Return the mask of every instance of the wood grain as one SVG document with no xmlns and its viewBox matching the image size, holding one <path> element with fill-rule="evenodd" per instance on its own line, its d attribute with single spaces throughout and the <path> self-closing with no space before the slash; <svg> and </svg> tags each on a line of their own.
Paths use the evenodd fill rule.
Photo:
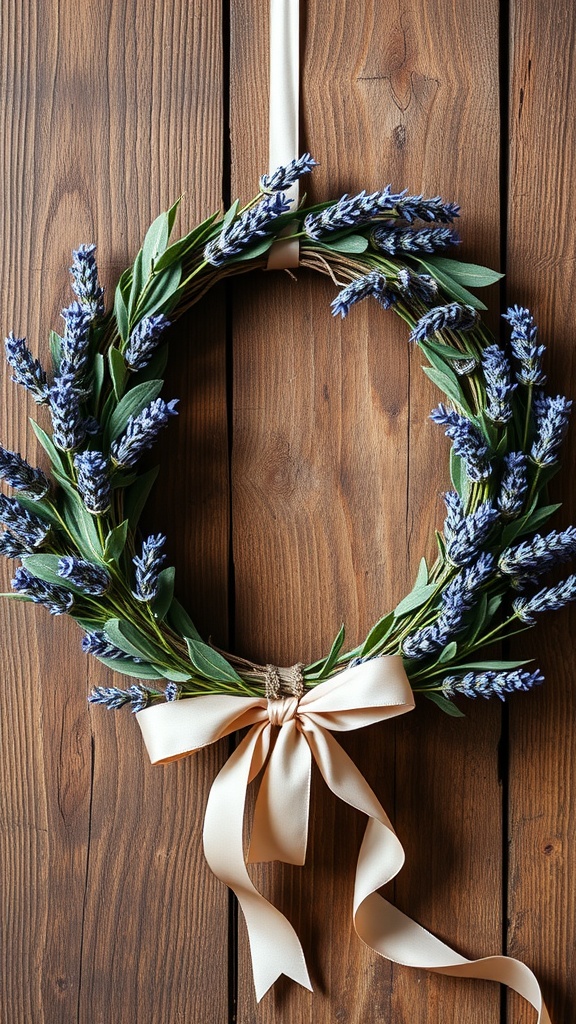
<svg viewBox="0 0 576 1024">
<path fill-rule="evenodd" d="M 206 792 L 225 751 L 215 748 L 204 757 L 167 770 L 150 767 L 132 716 L 114 716 L 85 704 L 88 687 L 112 680 L 102 667 L 90 667 L 78 650 L 79 630 L 34 608 L 1 604 L 3 665 L 1 882 L 2 918 L 0 1017 L 9 1024 L 142 1021 L 227 1020 L 228 896 L 202 862 L 200 831 Z M 71 248 L 84 240 L 98 240 L 101 271 L 110 295 L 119 272 L 133 258 L 150 220 L 184 191 L 184 228 L 220 205 L 222 173 L 222 76 L 221 5 L 217 3 L 156 5 L 148 2 L 73 4 L 68 0 L 52 5 L 7 2 L 2 5 L 2 324 L 29 335 L 31 347 L 47 359 L 47 332 L 58 323 L 58 310 L 70 301 L 68 268 Z M 171 553 L 179 570 L 179 591 L 202 626 L 227 639 L 228 519 L 224 325 L 221 303 L 216 295 L 199 316 L 186 318 L 172 339 L 179 358 L 167 384 L 181 399 L 182 416 L 163 446 L 164 470 L 159 493 L 144 526 L 169 533 Z M 31 408 L 2 374 L 2 440 L 35 456 L 26 419 Z M 2 565 L 3 590 L 10 570 Z"/>
<path fill-rule="evenodd" d="M 525 656 L 535 656 L 546 678 L 545 686 L 527 702 L 515 701 L 510 710 L 510 799 L 509 945 L 512 953 L 527 959 L 542 979 L 552 1020 L 567 1021 L 576 1017 L 576 984 L 573 967 L 576 938 L 576 895 L 574 890 L 576 819 L 574 808 L 576 751 L 573 725 L 576 708 L 573 664 L 575 616 L 572 609 L 542 617 L 537 635 L 513 646 Z M 570 3 L 560 3 L 552 20 L 539 3 L 511 5 L 510 172 L 508 238 L 508 292 L 510 301 L 530 306 L 540 327 L 542 341 L 548 345 L 546 365 L 551 393 L 576 394 L 576 373 L 573 308 L 575 228 L 569 210 L 576 178 L 573 55 L 576 38 L 576 12 Z M 575 521 L 576 507 L 573 483 L 576 466 L 574 422 L 565 445 L 562 479 L 552 484 L 552 500 L 566 502 L 553 525 L 559 527 Z M 511 998 L 511 1020 L 528 1021 L 527 1011 Z M 534 218 L 535 205 L 542 214 Z"/>
<path fill-rule="evenodd" d="M 331 284 L 299 272 L 297 282 L 288 278 L 244 284 L 234 306 L 233 517 L 237 645 L 251 656 L 288 663 L 321 655 L 345 619 L 351 644 L 362 637 L 377 617 L 405 594 L 423 552 L 431 554 L 432 524 L 442 520 L 440 492 L 447 487 L 447 444 L 426 418 L 438 396 L 420 373 L 418 352 L 409 353 L 405 331 L 390 317 L 364 303 L 341 325 L 330 319 Z M 498 258 L 498 11 L 496 3 L 460 6 L 457 16 L 442 4 L 393 5 L 382 20 L 380 5 L 332 5 L 320 0 L 306 5 L 303 50 L 303 149 L 310 149 L 321 164 L 306 187 L 313 199 L 392 184 L 456 197 L 465 207 L 467 235 L 474 236 L 473 257 L 494 264 Z M 394 816 L 409 859 L 395 888 L 399 905 L 471 954 L 501 950 L 501 805 L 497 774 L 498 708 L 475 713 L 464 723 L 447 722 L 433 709 L 420 708 L 410 721 L 346 738 L 345 743 Z M 364 824 L 318 786 L 315 793 L 312 843 L 305 869 L 261 868 L 257 880 L 296 925 L 312 968 L 315 996 L 282 982 L 256 1009 L 245 941 L 240 960 L 239 1021 L 257 1021 L 482 1021 L 498 1017 L 499 995 L 495 987 L 467 986 L 390 967 L 364 949 L 351 931 L 350 913 L 354 865 Z M 267 28 L 259 5 L 248 2 L 233 5 L 231 50 L 232 174 L 234 194 L 248 195 L 267 154 L 265 118 L 253 119 L 254 98 L 267 96 Z M 464 891 L 470 912 L 457 913 Z M 248 120 L 254 145 L 244 146 Z M 481 174 L 485 190 L 479 195 L 475 183 Z"/>
</svg>

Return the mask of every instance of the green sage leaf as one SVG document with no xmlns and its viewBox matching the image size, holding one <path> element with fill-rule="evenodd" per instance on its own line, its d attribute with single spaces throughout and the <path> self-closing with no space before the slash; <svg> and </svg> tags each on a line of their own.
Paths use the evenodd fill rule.
<svg viewBox="0 0 576 1024">
<path fill-rule="evenodd" d="M 370 630 L 362 646 L 360 653 L 360 657 L 365 657 L 374 651 L 385 641 L 392 629 L 396 617 L 395 612 L 390 612 L 379 620 Z"/>
<path fill-rule="evenodd" d="M 107 620 L 104 626 L 104 631 L 110 642 L 130 656 L 142 658 L 149 662 L 153 663 L 163 660 L 164 652 L 148 639 L 140 630 L 127 620 L 115 618 Z"/>
<path fill-rule="evenodd" d="M 139 384 L 127 391 L 113 411 L 104 429 L 104 442 L 106 447 L 123 433 L 131 417 L 135 417 L 160 394 L 163 384 L 163 380 L 151 380 Z"/>
<path fill-rule="evenodd" d="M 242 682 L 241 678 L 234 669 L 224 657 L 207 644 L 189 637 L 185 637 L 191 662 L 200 674 L 205 678 L 212 681 L 229 683 Z"/>
<path fill-rule="evenodd" d="M 174 598 L 171 604 L 168 614 L 168 620 L 173 629 L 182 637 L 188 637 L 198 641 L 202 639 L 194 624 L 181 604 Z"/>
<path fill-rule="evenodd" d="M 158 578 L 158 588 L 156 596 L 151 606 L 154 617 L 159 621 L 163 621 L 171 605 L 174 593 L 175 577 L 175 567 L 167 567 L 160 572 Z"/>
<path fill-rule="evenodd" d="M 123 553 L 126 543 L 129 523 L 127 518 L 124 521 L 112 529 L 106 537 L 103 556 L 104 561 L 117 563 Z"/>
<path fill-rule="evenodd" d="M 117 400 L 121 399 L 126 381 L 128 376 L 128 370 L 123 356 L 119 349 L 113 347 L 109 349 L 108 356 L 109 371 L 112 381 L 115 396 Z"/>
<path fill-rule="evenodd" d="M 443 695 L 437 692 L 429 691 L 424 691 L 424 696 L 435 704 L 446 714 L 451 717 L 465 717 L 463 712 L 455 705 Z"/>
<path fill-rule="evenodd" d="M 110 669 L 121 674 L 144 680 L 159 680 L 164 678 L 162 673 L 150 664 L 143 662 L 137 664 L 132 661 L 121 659 L 111 659 L 103 657 L 97 657 L 97 660 Z"/>
<path fill-rule="evenodd" d="M 398 618 L 424 605 L 435 594 L 438 589 L 438 584 L 432 583 L 422 587 L 415 587 L 397 606 L 394 610 L 394 617 Z"/>
<path fill-rule="evenodd" d="M 427 258 L 428 263 L 446 273 L 455 281 L 465 286 L 479 288 L 485 287 L 495 283 L 504 278 L 504 274 L 483 266 L 434 255 Z"/>
<path fill-rule="evenodd" d="M 345 627 L 342 625 L 331 647 L 331 649 L 320 670 L 314 678 L 320 680 L 327 678 L 335 664 L 345 639 Z"/>
<path fill-rule="evenodd" d="M 128 520 L 130 530 L 135 531 L 146 503 L 159 472 L 159 467 L 154 467 L 136 478 L 136 479 L 126 490 L 124 496 L 124 513 Z"/>
</svg>

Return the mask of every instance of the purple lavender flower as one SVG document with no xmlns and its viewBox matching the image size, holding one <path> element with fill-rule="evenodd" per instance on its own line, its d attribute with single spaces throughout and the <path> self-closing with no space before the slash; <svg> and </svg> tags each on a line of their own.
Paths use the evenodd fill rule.
<svg viewBox="0 0 576 1024">
<path fill-rule="evenodd" d="M 136 590 L 132 592 L 138 601 L 148 603 L 155 599 L 158 588 L 158 578 L 162 565 L 166 558 L 165 554 L 161 553 L 161 549 L 167 540 L 163 534 L 149 536 L 143 543 L 141 556 L 133 559 L 136 571 Z"/>
<path fill-rule="evenodd" d="M 149 363 L 158 346 L 161 337 L 170 325 L 170 321 L 161 313 L 143 318 L 136 326 L 131 333 L 123 353 L 127 365 L 131 370 L 136 371 L 144 369 Z"/>
<path fill-rule="evenodd" d="M 530 455 L 533 461 L 540 467 L 552 465 L 558 461 L 558 452 L 567 430 L 572 402 L 563 396 L 552 397 L 540 392 L 535 399 L 533 405 L 535 424 L 536 436 L 531 448 Z"/>
<path fill-rule="evenodd" d="M 63 556 L 58 563 L 58 575 L 70 584 L 80 589 L 86 594 L 94 596 L 102 596 L 109 589 L 111 582 L 110 576 L 103 568 L 88 561 L 70 556 Z"/>
<path fill-rule="evenodd" d="M 299 178 L 313 170 L 317 163 L 312 157 L 310 153 L 306 152 L 298 158 L 293 160 L 286 165 L 278 167 L 270 174 L 265 174 L 260 177 L 260 190 L 265 193 L 284 191 L 290 188 Z"/>
<path fill-rule="evenodd" d="M 11 331 L 5 341 L 6 358 L 13 371 L 12 381 L 20 384 L 28 390 L 37 404 L 45 403 L 50 395 L 45 372 L 39 361 L 35 359 L 26 344 L 26 339 L 16 337 Z"/>
<path fill-rule="evenodd" d="M 208 263 L 218 267 L 244 252 L 259 240 L 270 236 L 272 232 L 272 225 L 277 218 L 290 209 L 290 204 L 283 192 L 276 192 L 266 197 L 254 207 L 246 211 L 224 229 L 218 237 L 207 244 L 204 251 L 204 258 Z"/>
<path fill-rule="evenodd" d="M 550 588 L 543 588 L 531 597 L 520 597 L 513 601 L 513 608 L 516 615 L 525 623 L 532 624 L 536 621 L 535 616 L 546 611 L 559 609 L 563 607 L 569 602 L 576 599 L 576 575 L 572 574 L 565 580 Z"/>
<path fill-rule="evenodd" d="M 70 270 L 72 277 L 72 287 L 83 308 L 88 312 L 91 320 L 104 315 L 103 289 L 99 284 L 97 267 L 95 257 L 96 246 L 92 244 L 84 244 L 72 253 L 73 264 Z"/>
<path fill-rule="evenodd" d="M 38 468 L 33 468 L 18 454 L 7 449 L 0 445 L 0 478 L 5 480 L 7 484 L 33 500 L 39 500 L 44 497 L 50 488 L 50 484 L 44 473 Z"/>
<path fill-rule="evenodd" d="M 441 227 L 415 229 L 382 224 L 372 230 L 371 241 L 375 248 L 393 255 L 405 253 L 432 253 L 460 243 L 460 239 L 457 233 L 451 228 Z"/>
<path fill-rule="evenodd" d="M 110 507 L 111 494 L 110 469 L 107 458 L 100 451 L 86 451 L 75 455 L 74 464 L 77 470 L 77 484 L 78 490 L 88 511 L 95 515 L 104 514 Z"/>
<path fill-rule="evenodd" d="M 72 385 L 78 387 L 85 395 L 86 391 L 85 377 L 88 365 L 91 316 L 89 312 L 78 302 L 74 302 L 67 308 L 61 311 L 61 315 L 65 321 L 65 331 L 62 340 L 62 358 L 58 370 L 57 379 L 61 385 Z"/>
<path fill-rule="evenodd" d="M 175 682 L 171 681 L 166 684 L 164 691 L 164 697 L 167 702 L 172 702 L 178 699 L 180 695 L 180 688 Z"/>
<path fill-rule="evenodd" d="M 451 223 L 459 216 L 460 208 L 458 204 L 444 201 L 440 196 L 429 198 L 419 195 L 410 196 L 402 193 L 396 207 L 399 216 L 410 223 L 417 219 L 428 222 Z"/>
<path fill-rule="evenodd" d="M 94 631 L 86 634 L 82 639 L 81 644 L 83 653 L 89 653 L 96 657 L 112 660 L 122 659 L 136 663 L 140 663 L 144 660 L 140 658 L 131 657 L 109 641 L 104 631 Z"/>
<path fill-rule="evenodd" d="M 70 611 L 74 603 L 74 596 L 63 587 L 45 582 L 32 575 L 25 567 L 19 567 L 16 571 L 15 576 L 11 583 L 12 587 L 17 593 L 21 593 L 29 597 L 33 602 L 41 604 L 48 608 L 51 614 L 56 615 L 63 614 Z"/>
<path fill-rule="evenodd" d="M 410 335 L 410 341 L 422 342 L 431 337 L 436 333 L 447 329 L 451 330 L 466 331 L 473 329 L 478 320 L 478 315 L 475 309 L 471 306 L 458 303 L 452 303 L 447 305 L 437 306 L 431 309 L 420 318 L 414 327 Z"/>
<path fill-rule="evenodd" d="M 475 563 L 459 573 L 445 589 L 442 594 L 442 606 L 436 622 L 420 629 L 409 635 L 402 643 L 402 650 L 405 656 L 412 659 L 420 659 L 440 650 L 453 640 L 461 629 L 465 613 L 474 607 L 478 599 L 480 590 L 494 573 L 494 559 L 491 554 L 483 552 Z"/>
<path fill-rule="evenodd" d="M 71 381 L 57 377 L 49 393 L 54 445 L 64 451 L 73 451 L 81 446 L 88 435 L 98 431 L 98 424 L 91 418 L 87 418 L 82 414 L 81 405 L 83 395 Z"/>
<path fill-rule="evenodd" d="M 511 383 L 511 370 L 509 362 L 504 351 L 496 345 L 491 345 L 484 350 L 482 356 L 482 367 L 485 379 L 486 393 L 488 402 L 485 411 L 487 416 L 495 423 L 504 424 L 512 418 L 512 409 L 510 398 L 517 386 Z"/>
<path fill-rule="evenodd" d="M 523 541 L 516 546 L 505 549 L 501 554 L 498 565 L 501 572 L 515 580 L 522 580 L 526 577 L 532 580 L 571 558 L 576 551 L 576 527 L 570 526 L 562 531 L 554 530 L 544 536 L 536 534 L 528 540 Z"/>
<path fill-rule="evenodd" d="M 447 425 L 446 436 L 452 439 L 454 453 L 462 458 L 465 464 L 467 476 L 474 482 L 479 482 L 491 475 L 492 467 L 489 458 L 489 447 L 479 430 L 465 417 L 452 410 L 447 410 L 443 404 L 439 404 L 437 408 L 432 411 L 430 419 L 441 425 Z"/>
<path fill-rule="evenodd" d="M 34 553 L 35 549 L 29 544 L 23 541 L 21 537 L 17 537 L 9 531 L 5 530 L 0 535 L 0 555 L 12 559 L 20 558 L 24 555 Z"/>
<path fill-rule="evenodd" d="M 541 385 L 546 382 L 546 377 L 542 372 L 542 358 L 545 352 L 545 345 L 537 345 L 537 335 L 538 331 L 531 313 L 528 309 L 517 306 L 509 308 L 503 318 L 509 322 L 512 327 L 511 340 L 511 347 L 513 354 L 519 365 L 516 374 L 517 380 L 526 386 Z"/>
<path fill-rule="evenodd" d="M 525 454 L 521 452 L 508 452 L 504 458 L 504 468 L 500 488 L 500 492 L 497 498 L 497 506 L 503 517 L 509 519 L 518 516 L 523 508 L 527 490 L 527 459 Z"/>
<path fill-rule="evenodd" d="M 448 515 L 444 524 L 444 532 L 448 557 L 456 565 L 467 565 L 474 560 L 481 549 L 493 526 L 499 517 L 498 511 L 489 500 L 482 503 L 471 514 L 465 515 L 462 505 L 456 494 L 458 508 L 454 499 L 454 491 L 444 497 L 448 508 Z"/>
<path fill-rule="evenodd" d="M 437 283 L 431 275 L 425 274 L 417 274 L 406 268 L 402 268 L 398 271 L 397 278 L 397 283 L 399 291 L 408 298 L 418 298 L 428 304 L 432 303 L 436 299 L 438 292 L 438 287 Z"/>
<path fill-rule="evenodd" d="M 50 525 L 20 505 L 16 498 L 8 498 L 5 494 L 0 494 L 0 520 L 5 526 L 9 527 L 22 542 L 33 549 L 37 549 L 42 545 L 50 531 Z"/>
<path fill-rule="evenodd" d="M 331 304 L 333 316 L 341 315 L 345 319 L 352 305 L 370 296 L 377 299 L 384 309 L 389 308 L 396 300 L 395 294 L 389 289 L 386 276 L 377 270 L 373 270 L 365 275 L 356 278 L 341 291 Z"/>
<path fill-rule="evenodd" d="M 444 679 L 441 685 L 441 693 L 449 699 L 457 695 L 461 695 L 471 698 L 481 696 L 487 699 L 494 695 L 504 700 L 505 694 L 517 691 L 527 691 L 533 687 L 543 683 L 545 677 L 538 671 L 531 672 L 516 670 L 511 671 L 489 671 L 475 672 L 471 671 L 462 676 L 449 676 Z"/>
<path fill-rule="evenodd" d="M 309 237 L 318 240 L 336 231 L 340 231 L 351 226 L 358 226 L 369 223 L 384 214 L 390 215 L 403 197 L 405 192 L 393 194 L 389 185 L 383 190 L 368 194 L 364 190 L 357 195 L 351 196 L 345 194 L 334 204 L 328 207 L 320 213 L 307 215 L 304 222 L 304 228 Z"/>
<path fill-rule="evenodd" d="M 139 684 L 133 684 L 126 691 L 116 687 L 94 687 L 88 698 L 89 702 L 106 706 L 110 711 L 119 708 L 127 704 L 131 704 L 132 713 L 137 713 L 149 705 L 152 698 L 161 695 L 159 691 L 152 690 Z"/>
<path fill-rule="evenodd" d="M 177 415 L 175 408 L 178 400 L 174 399 L 167 404 L 161 397 L 153 401 L 141 412 L 135 417 L 130 417 L 125 432 L 111 445 L 111 456 L 113 460 L 119 467 L 126 468 L 134 466 L 145 450 L 149 449 L 153 444 L 162 428 L 166 426 L 171 415 Z"/>
</svg>

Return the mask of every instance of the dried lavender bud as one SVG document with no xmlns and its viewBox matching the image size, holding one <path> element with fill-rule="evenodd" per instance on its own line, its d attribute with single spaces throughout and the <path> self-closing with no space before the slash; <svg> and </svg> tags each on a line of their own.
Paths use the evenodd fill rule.
<svg viewBox="0 0 576 1024">
<path fill-rule="evenodd" d="M 513 580 L 522 579 L 527 576 L 532 580 L 571 558 L 576 551 L 576 527 L 571 526 L 563 531 L 552 531 L 545 536 L 537 534 L 515 546 L 504 550 L 500 556 L 498 567 L 502 573 L 513 578 Z"/>
<path fill-rule="evenodd" d="M 135 598 L 139 601 L 147 603 L 151 602 L 156 596 L 158 588 L 158 577 L 166 556 L 160 551 L 167 540 L 163 534 L 149 536 L 143 543 L 141 556 L 133 559 L 136 571 L 136 589 L 133 593 Z"/>
<path fill-rule="evenodd" d="M 265 174 L 260 177 L 260 190 L 265 193 L 284 191 L 290 188 L 299 178 L 313 170 L 317 163 L 312 157 L 310 153 L 306 152 L 298 158 L 293 160 L 286 165 L 279 167 L 270 174 Z"/>
<path fill-rule="evenodd" d="M 50 395 L 45 372 L 39 361 L 34 358 L 27 345 L 25 338 L 18 338 L 11 331 L 5 341 L 6 358 L 13 371 L 12 381 L 20 384 L 28 390 L 37 404 L 45 403 Z"/>
<path fill-rule="evenodd" d="M 125 361 L 130 370 L 136 371 L 144 369 L 149 363 L 158 346 L 161 337 L 170 325 L 170 321 L 161 313 L 143 318 L 132 331 L 123 353 Z"/>
<path fill-rule="evenodd" d="M 536 436 L 531 448 L 530 455 L 533 461 L 540 467 L 552 465 L 558 461 L 558 453 L 567 430 L 572 402 L 563 396 L 550 397 L 541 392 L 534 400 L 533 409 L 535 422 Z"/>
<path fill-rule="evenodd" d="M 71 381 L 57 378 L 49 393 L 50 407 L 52 417 L 53 435 L 54 444 L 63 451 L 73 451 L 81 446 L 86 439 L 87 434 L 95 432 L 99 427 L 94 421 L 83 416 L 81 409 L 81 403 L 83 396 Z"/>
<path fill-rule="evenodd" d="M 111 457 L 118 466 L 124 468 L 129 468 L 135 465 L 143 453 L 152 446 L 162 428 L 166 426 L 171 415 L 176 415 L 176 399 L 166 403 L 161 397 L 153 401 L 141 412 L 135 417 L 130 417 L 125 432 L 111 445 Z"/>
<path fill-rule="evenodd" d="M 536 615 L 551 610 L 557 610 L 563 607 L 569 602 L 576 599 L 576 575 L 571 575 L 565 580 L 550 588 L 543 588 L 530 598 L 520 597 L 513 602 L 513 607 L 516 614 L 522 621 L 528 624 L 534 624 Z"/>
<path fill-rule="evenodd" d="M 455 565 L 467 565 L 474 560 L 484 544 L 493 526 L 499 517 L 499 513 L 489 500 L 480 505 L 469 515 L 464 515 L 461 502 L 457 508 L 451 493 L 445 498 L 448 509 L 448 515 L 444 524 L 444 530 L 447 555 Z"/>
<path fill-rule="evenodd" d="M 137 663 L 142 663 L 143 659 L 132 657 L 110 642 L 104 631 L 94 631 L 85 635 L 82 639 L 81 644 L 83 653 L 89 653 L 96 657 L 114 660 L 120 659 Z"/>
<path fill-rule="evenodd" d="M 78 490 L 88 511 L 95 515 L 103 514 L 110 508 L 111 494 L 110 471 L 108 460 L 100 451 L 86 451 L 75 455 L 74 462 L 78 475 L 77 480 Z"/>
<path fill-rule="evenodd" d="M 172 681 L 167 683 L 164 692 L 164 697 L 167 702 L 172 702 L 178 699 L 180 695 L 180 687 L 174 682 Z"/>
<path fill-rule="evenodd" d="M 40 468 L 33 468 L 18 454 L 7 449 L 0 445 L 0 476 L 7 484 L 33 500 L 39 500 L 44 497 L 51 487 L 49 481 Z"/>
<path fill-rule="evenodd" d="M 264 198 L 254 207 L 246 211 L 242 214 L 227 227 L 223 229 L 219 237 L 208 243 L 204 251 L 204 259 L 214 266 L 221 266 L 227 262 L 245 251 L 261 239 L 270 236 L 272 232 L 272 225 L 277 218 L 290 209 L 290 203 L 282 192 L 276 192 Z"/>
<path fill-rule="evenodd" d="M 5 494 L 0 494 L 0 522 L 11 529 L 22 543 L 33 549 L 38 549 L 44 542 L 50 531 L 50 525 L 37 516 L 21 506 L 16 498 L 8 498 Z"/>
<path fill-rule="evenodd" d="M 391 214 L 406 192 L 393 194 L 389 185 L 383 190 L 368 194 L 364 190 L 355 196 L 344 195 L 334 204 L 317 214 L 307 214 L 304 223 L 304 228 L 309 237 L 318 240 L 336 231 L 340 231 L 348 227 L 366 224 L 386 213 Z"/>
<path fill-rule="evenodd" d="M 462 331 L 468 331 L 474 328 L 478 320 L 478 313 L 472 306 L 454 303 L 434 307 L 422 316 L 417 322 L 410 335 L 410 341 L 417 342 L 424 341 L 438 332 L 446 329 Z"/>
<path fill-rule="evenodd" d="M 117 709 L 127 704 L 131 704 L 132 713 L 137 713 L 149 705 L 154 696 L 161 696 L 161 693 L 139 684 L 133 684 L 126 690 L 114 687 L 94 687 L 88 698 L 89 702 L 106 706 L 110 710 Z"/>
<path fill-rule="evenodd" d="M 0 533 L 0 554 L 8 558 L 13 559 L 20 558 L 24 555 L 34 553 L 35 549 L 20 538 L 11 533 L 7 530 Z"/>
<path fill-rule="evenodd" d="M 88 561 L 70 556 L 63 556 L 58 563 L 58 575 L 87 594 L 94 596 L 102 596 L 110 587 L 111 579 L 106 570 Z"/>
<path fill-rule="evenodd" d="M 527 458 L 523 452 L 509 452 L 504 458 L 504 471 L 502 477 L 499 495 L 497 499 L 497 505 L 503 517 L 509 519 L 518 516 L 523 509 L 527 490 Z"/>
<path fill-rule="evenodd" d="M 99 285 L 97 268 L 95 257 L 96 246 L 92 244 L 84 244 L 72 252 L 73 264 L 70 270 L 73 279 L 72 286 L 74 291 L 83 307 L 90 315 L 91 320 L 104 315 L 103 288 Z"/>
<path fill-rule="evenodd" d="M 417 298 L 429 304 L 436 300 L 438 292 L 438 286 L 434 278 L 427 274 L 417 274 L 411 271 L 407 268 L 402 268 L 398 271 L 397 278 L 397 285 L 400 292 L 408 298 Z"/>
<path fill-rule="evenodd" d="M 371 232 L 371 241 L 375 248 L 393 255 L 405 253 L 432 253 L 460 243 L 460 237 L 453 229 L 444 227 L 426 228 L 416 229 L 385 225 L 380 225 Z"/>
<path fill-rule="evenodd" d="M 505 352 L 496 345 L 491 345 L 485 349 L 482 355 L 482 367 L 485 380 L 487 403 L 485 411 L 487 416 L 495 423 L 502 424 L 508 423 L 512 416 L 511 396 L 518 385 L 511 383 L 511 368 Z"/>
<path fill-rule="evenodd" d="M 446 436 L 452 439 L 454 453 L 464 460 L 467 475 L 472 481 L 479 482 L 491 475 L 492 467 L 488 457 L 489 453 L 489 447 L 483 436 L 473 423 L 453 410 L 447 410 L 443 404 L 439 404 L 437 408 L 432 411 L 430 419 L 441 425 L 447 425 Z"/>
<path fill-rule="evenodd" d="M 509 322 L 512 327 L 511 340 L 511 348 L 514 356 L 519 365 L 516 374 L 517 380 L 526 386 L 541 385 L 546 382 L 546 377 L 542 372 L 542 358 L 545 352 L 545 345 L 537 345 L 537 335 L 538 331 L 531 313 L 528 309 L 517 306 L 509 308 L 502 318 Z"/>
<path fill-rule="evenodd" d="M 331 303 L 332 313 L 335 316 L 339 314 L 345 319 L 352 305 L 370 296 L 375 297 L 386 310 L 396 301 L 396 296 L 390 289 L 385 275 L 376 269 L 361 277 L 355 279 L 343 289 Z"/>
<path fill-rule="evenodd" d="M 34 576 L 23 567 L 19 567 L 16 571 L 15 576 L 11 583 L 13 589 L 18 593 L 26 594 L 34 603 L 39 603 L 48 608 L 51 614 L 56 615 L 63 614 L 70 611 L 74 603 L 74 596 L 64 588 L 56 585 L 47 583 Z"/>
<path fill-rule="evenodd" d="M 449 699 L 457 695 L 462 695 L 473 699 L 479 696 L 489 699 L 493 695 L 505 700 L 505 694 L 517 691 L 525 691 L 543 683 L 545 677 L 538 671 L 531 672 L 516 670 L 511 671 L 491 671 L 475 672 L 471 671 L 462 676 L 449 676 L 444 679 L 441 685 L 441 693 Z"/>
</svg>

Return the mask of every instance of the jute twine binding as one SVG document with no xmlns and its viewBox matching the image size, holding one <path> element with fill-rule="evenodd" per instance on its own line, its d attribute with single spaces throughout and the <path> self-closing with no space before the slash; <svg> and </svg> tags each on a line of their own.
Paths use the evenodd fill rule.
<svg viewBox="0 0 576 1024">
<path fill-rule="evenodd" d="M 265 695 L 268 700 L 275 700 L 289 696 L 293 696 L 299 699 L 304 693 L 303 663 L 297 663 L 288 668 L 281 668 L 271 664 L 265 665 Z"/>
</svg>

